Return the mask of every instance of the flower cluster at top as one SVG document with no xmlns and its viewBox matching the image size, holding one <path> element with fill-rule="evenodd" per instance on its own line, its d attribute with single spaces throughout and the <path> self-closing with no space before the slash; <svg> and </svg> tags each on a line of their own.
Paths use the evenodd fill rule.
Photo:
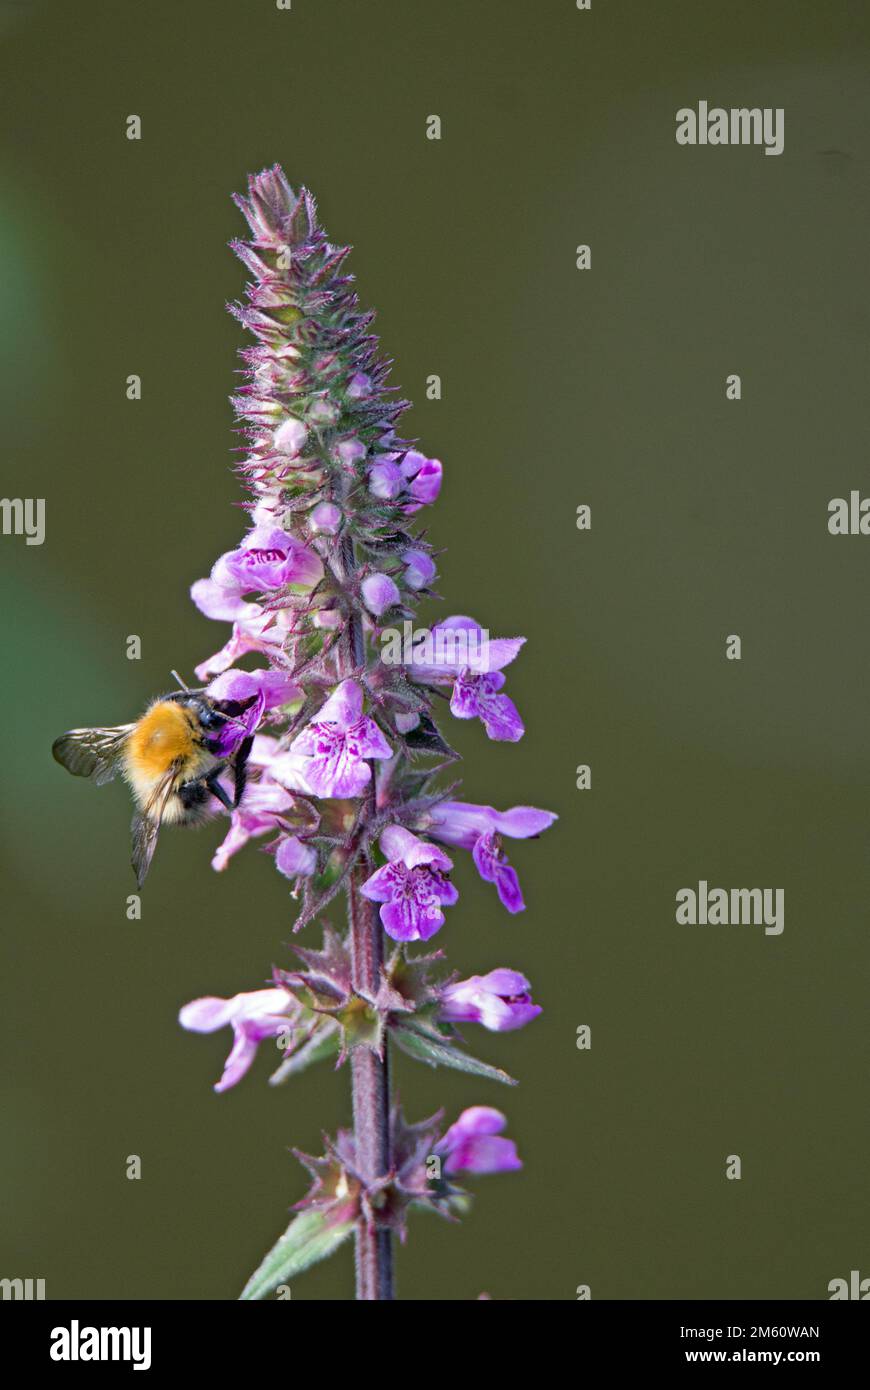
<svg viewBox="0 0 870 1390">
<path fill-rule="evenodd" d="M 251 275 L 246 302 L 230 308 L 255 341 L 242 352 L 246 381 L 233 399 L 242 445 L 239 472 L 250 495 L 247 531 L 192 588 L 192 599 L 205 616 L 231 626 L 227 641 L 196 668 L 213 699 L 236 702 L 256 721 L 245 792 L 212 863 L 221 871 L 250 839 L 270 852 L 299 904 L 296 930 L 313 921 L 364 866 L 361 894 L 374 905 L 391 950 L 378 993 L 363 998 L 351 985 L 348 947 L 328 930 L 322 951 L 298 951 L 308 970 L 275 972 L 271 985 L 227 999 L 201 998 L 182 1009 L 181 1024 L 198 1032 L 231 1026 L 234 1040 L 219 1091 L 239 1081 L 263 1038 L 281 1046 L 280 1080 L 323 1056 L 342 1060 L 354 1046 L 382 1050 L 386 1033 L 420 1059 L 460 1066 L 460 1022 L 501 1030 L 519 1028 L 538 1013 L 523 975 L 501 967 L 463 981 L 431 978 L 438 956 L 413 957 L 407 944 L 433 939 L 458 899 L 449 851 L 464 850 L 510 914 L 524 909 L 523 892 L 502 842 L 539 836 L 556 817 L 527 805 L 504 810 L 460 800 L 438 779 L 457 757 L 432 716 L 439 699 L 456 719 L 479 719 L 489 739 L 516 742 L 525 731 L 503 674 L 525 639 L 495 638 L 469 616 L 446 618 L 434 628 L 423 658 L 382 660 L 378 650 L 385 633 L 412 621 L 418 603 L 435 595 L 436 553 L 418 527 L 442 487 L 443 465 L 400 437 L 397 423 L 406 406 L 388 383 L 391 364 L 379 356 L 370 313 L 361 311 L 345 261 L 350 249 L 328 242 L 308 191 L 295 193 L 277 166 L 250 179 L 248 197 L 236 199 L 250 226 L 250 238 L 233 246 Z M 512 1143 L 499 1135 L 503 1117 L 478 1106 L 437 1140 L 426 1130 L 426 1143 L 445 1156 L 444 1171 L 509 1169 L 519 1164 Z M 346 1137 L 323 1162 L 354 1171 Z M 505 1076 L 479 1063 L 480 1074 Z"/>
</svg>

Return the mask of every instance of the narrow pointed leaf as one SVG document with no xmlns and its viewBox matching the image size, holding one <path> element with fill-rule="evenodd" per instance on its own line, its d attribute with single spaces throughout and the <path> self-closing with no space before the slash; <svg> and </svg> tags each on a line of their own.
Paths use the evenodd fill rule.
<svg viewBox="0 0 870 1390">
<path fill-rule="evenodd" d="M 269 1078 L 269 1085 L 279 1085 L 291 1077 L 299 1074 L 310 1066 L 324 1060 L 328 1060 L 338 1055 L 340 1044 L 340 1036 L 337 1028 L 328 1030 L 319 1030 L 296 1051 L 282 1061 L 279 1067 Z"/>
<path fill-rule="evenodd" d="M 297 1215 L 247 1283 L 240 1296 L 240 1302 L 266 1299 L 279 1285 L 284 1284 L 317 1262 L 333 1254 L 352 1233 L 356 1224 L 353 1220 L 330 1225 L 320 1212 L 308 1211 Z"/>
<path fill-rule="evenodd" d="M 401 1026 L 392 1028 L 392 1033 L 397 1043 L 407 1054 L 432 1066 L 441 1065 L 510 1085 L 517 1084 L 516 1080 L 504 1071 L 471 1056 L 447 1041 L 437 1041 L 410 1028 Z"/>
</svg>

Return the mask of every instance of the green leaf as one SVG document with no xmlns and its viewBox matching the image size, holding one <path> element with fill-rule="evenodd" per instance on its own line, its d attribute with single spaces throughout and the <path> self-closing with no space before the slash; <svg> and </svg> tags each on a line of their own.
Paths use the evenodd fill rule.
<svg viewBox="0 0 870 1390">
<path fill-rule="evenodd" d="M 510 1085 L 517 1084 L 515 1079 L 504 1071 L 471 1056 L 447 1041 L 437 1041 L 430 1036 L 426 1036 L 411 1028 L 402 1025 L 393 1027 L 392 1032 L 397 1043 L 407 1054 L 432 1066 L 441 1065 Z"/>
<path fill-rule="evenodd" d="M 356 1223 L 352 1220 L 330 1225 L 322 1213 L 315 1211 L 306 1211 L 297 1215 L 247 1283 L 240 1296 L 240 1301 L 264 1300 L 280 1285 L 285 1283 L 317 1262 L 333 1254 L 353 1231 Z"/>
<path fill-rule="evenodd" d="M 269 1078 L 269 1085 L 279 1085 L 291 1077 L 297 1075 L 312 1065 L 324 1060 L 335 1058 L 339 1053 L 340 1039 L 338 1030 L 334 1028 L 320 1028 L 295 1052 L 284 1059 L 277 1070 Z"/>
</svg>

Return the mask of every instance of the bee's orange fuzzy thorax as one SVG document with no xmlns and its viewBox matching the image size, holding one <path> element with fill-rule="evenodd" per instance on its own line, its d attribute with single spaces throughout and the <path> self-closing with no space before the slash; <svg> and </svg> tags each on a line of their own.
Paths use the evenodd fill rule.
<svg viewBox="0 0 870 1390">
<path fill-rule="evenodd" d="M 200 742 L 196 722 L 185 708 L 175 702 L 159 701 L 149 709 L 133 730 L 127 745 L 127 761 L 130 772 L 135 776 L 153 778 L 161 776 L 175 760 L 188 760 Z"/>
</svg>

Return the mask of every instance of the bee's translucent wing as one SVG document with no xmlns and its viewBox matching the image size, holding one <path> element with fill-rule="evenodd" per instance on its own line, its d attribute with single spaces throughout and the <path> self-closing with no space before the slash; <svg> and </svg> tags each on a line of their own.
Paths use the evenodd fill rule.
<svg viewBox="0 0 870 1390">
<path fill-rule="evenodd" d="M 134 725 L 128 724 L 112 728 L 85 728 L 72 730 L 59 737 L 52 746 L 52 752 L 55 759 L 74 775 L 92 778 L 97 785 L 102 785 L 110 781 L 117 774 L 124 745 Z"/>
<path fill-rule="evenodd" d="M 140 889 L 148 872 L 156 848 L 160 826 L 167 802 L 172 793 L 179 766 L 173 762 L 156 785 L 141 813 L 134 815 L 131 827 L 132 839 L 132 852 L 131 861 Z"/>
</svg>

